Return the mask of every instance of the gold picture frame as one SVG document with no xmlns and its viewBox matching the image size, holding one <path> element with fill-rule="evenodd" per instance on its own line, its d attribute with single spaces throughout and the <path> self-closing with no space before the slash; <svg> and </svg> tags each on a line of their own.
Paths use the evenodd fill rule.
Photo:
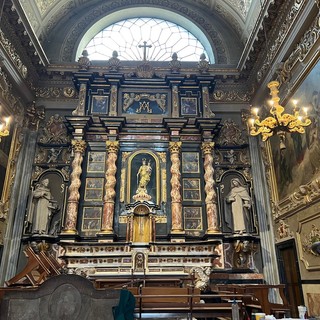
<svg viewBox="0 0 320 320">
<path fill-rule="evenodd" d="M 187 231 L 198 231 L 203 230 L 202 217 L 202 208 L 200 207 L 184 207 L 184 229 Z"/>
<path fill-rule="evenodd" d="M 106 153 L 104 152 L 97 152 L 91 151 L 89 152 L 88 152 L 87 171 L 87 172 L 94 173 L 104 173 L 105 171 L 105 161 Z"/>
<path fill-rule="evenodd" d="M 102 208 L 100 207 L 84 207 L 83 210 L 83 214 L 82 225 L 81 227 L 82 231 L 100 231 L 101 227 L 101 222 Z"/>
<path fill-rule="evenodd" d="M 201 201 L 201 197 L 200 180 L 199 178 L 184 178 L 183 181 L 183 200 L 186 201 Z"/>
<path fill-rule="evenodd" d="M 197 116 L 198 114 L 198 98 L 194 97 L 181 97 L 181 115 L 184 116 Z"/>
<path fill-rule="evenodd" d="M 108 96 L 97 95 L 93 95 L 91 98 L 91 113 L 94 114 L 107 114 L 108 112 L 108 103 L 109 101 Z"/>
<path fill-rule="evenodd" d="M 85 194 L 84 198 L 85 200 L 98 201 L 102 201 L 103 197 L 103 190 L 104 178 L 97 178 L 93 177 L 95 178 L 86 178 L 85 190 Z"/>
<path fill-rule="evenodd" d="M 199 153 L 197 152 L 182 152 L 182 173 L 199 173 L 200 168 L 199 167 Z"/>
</svg>

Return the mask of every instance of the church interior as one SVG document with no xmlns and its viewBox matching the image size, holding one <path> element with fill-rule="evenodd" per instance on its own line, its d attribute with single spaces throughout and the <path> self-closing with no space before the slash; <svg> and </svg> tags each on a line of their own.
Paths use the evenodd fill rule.
<svg viewBox="0 0 320 320">
<path fill-rule="evenodd" d="M 0 0 L 0 319 L 134 319 L 110 313 L 112 303 L 119 300 L 120 289 L 127 288 L 136 299 L 135 319 L 257 319 L 260 313 L 277 318 L 320 318 L 320 113 L 320 0 L 314 0 L 60 0 Z"/>
</svg>

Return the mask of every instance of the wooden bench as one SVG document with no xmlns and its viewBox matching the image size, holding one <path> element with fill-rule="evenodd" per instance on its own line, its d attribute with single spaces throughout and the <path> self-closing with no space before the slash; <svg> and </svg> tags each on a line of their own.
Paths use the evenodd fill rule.
<svg viewBox="0 0 320 320">
<path fill-rule="evenodd" d="M 141 287 L 137 295 L 137 288 L 127 288 L 132 292 L 136 299 L 135 317 L 139 319 L 151 319 L 155 317 L 160 318 L 180 317 L 182 316 L 191 318 L 194 317 L 201 317 L 203 318 L 208 317 L 212 318 L 217 317 L 232 317 L 232 306 L 231 302 L 221 300 L 221 302 L 205 303 L 199 300 L 204 296 L 200 294 L 200 290 L 192 288 L 166 287 Z M 206 295 L 205 297 L 213 298 L 213 295 Z M 241 303 L 239 307 L 241 310 Z"/>
<path fill-rule="evenodd" d="M 284 293 L 285 285 L 281 284 L 277 285 L 257 284 L 241 284 L 237 285 L 233 284 L 226 284 L 222 285 L 218 285 L 217 289 L 220 294 L 223 292 L 230 292 L 244 295 L 243 303 L 246 308 L 260 311 L 267 314 L 272 314 L 277 317 L 290 316 L 291 312 L 290 306 Z M 269 302 L 269 290 L 276 290 L 278 291 L 283 303 L 282 304 Z"/>
</svg>

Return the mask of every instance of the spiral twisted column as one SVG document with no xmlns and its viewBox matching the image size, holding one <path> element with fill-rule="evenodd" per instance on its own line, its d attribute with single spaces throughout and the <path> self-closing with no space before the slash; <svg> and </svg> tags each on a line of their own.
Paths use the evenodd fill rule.
<svg viewBox="0 0 320 320">
<path fill-rule="evenodd" d="M 214 142 L 203 142 L 201 147 L 204 159 L 204 169 L 205 173 L 204 175 L 205 187 L 206 199 L 205 197 L 206 210 L 207 222 L 208 228 L 206 234 L 219 233 L 217 207 L 217 197 L 214 186 L 215 185 L 214 176 L 213 159 L 213 155 Z"/>
<path fill-rule="evenodd" d="M 170 171 L 171 171 L 171 181 L 170 179 L 171 187 L 171 202 L 172 222 L 172 226 L 171 233 L 183 233 L 182 218 L 182 208 L 181 185 L 181 175 L 180 168 L 181 162 L 180 158 L 181 150 L 181 142 L 170 142 L 169 147 L 171 163 L 172 163 Z"/>
<path fill-rule="evenodd" d="M 70 178 L 71 183 L 68 191 L 69 195 L 67 202 L 67 210 L 65 222 L 65 226 L 63 232 L 68 233 L 76 234 L 77 232 L 76 228 L 77 220 L 78 210 L 80 195 L 79 191 L 81 184 L 80 178 L 82 171 L 81 165 L 83 160 L 83 155 L 85 151 L 86 147 L 86 142 L 82 140 L 72 140 L 72 147 L 74 154 L 74 158 L 72 162 L 72 172 Z"/>
<path fill-rule="evenodd" d="M 103 210 L 102 225 L 101 229 L 102 233 L 107 234 L 113 234 L 113 225 L 115 200 L 116 193 L 115 189 L 116 183 L 116 174 L 117 170 L 116 163 L 118 155 L 119 147 L 119 141 L 111 141 L 107 140 L 106 143 L 107 152 L 105 180 L 106 180 L 105 186 L 105 190 Z"/>
</svg>

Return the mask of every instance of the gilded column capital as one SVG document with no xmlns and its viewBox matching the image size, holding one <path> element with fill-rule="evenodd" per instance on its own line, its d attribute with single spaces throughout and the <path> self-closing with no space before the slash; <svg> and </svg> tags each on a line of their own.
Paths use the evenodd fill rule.
<svg viewBox="0 0 320 320">
<path fill-rule="evenodd" d="M 119 141 L 113 141 L 107 140 L 106 142 L 106 146 L 108 153 L 118 153 L 119 147 Z"/>
<path fill-rule="evenodd" d="M 171 142 L 173 141 L 169 142 L 169 147 L 170 153 L 180 153 L 181 151 L 181 147 L 182 143 L 181 141 L 175 142 Z"/>
<path fill-rule="evenodd" d="M 211 154 L 215 145 L 215 143 L 213 142 L 203 142 L 201 146 L 201 149 L 203 153 L 203 155 L 210 154 Z"/>
<path fill-rule="evenodd" d="M 74 151 L 74 152 L 78 152 L 82 154 L 83 154 L 86 148 L 86 142 L 82 140 L 77 140 L 73 139 L 71 143 L 72 143 L 72 147 Z"/>
</svg>

